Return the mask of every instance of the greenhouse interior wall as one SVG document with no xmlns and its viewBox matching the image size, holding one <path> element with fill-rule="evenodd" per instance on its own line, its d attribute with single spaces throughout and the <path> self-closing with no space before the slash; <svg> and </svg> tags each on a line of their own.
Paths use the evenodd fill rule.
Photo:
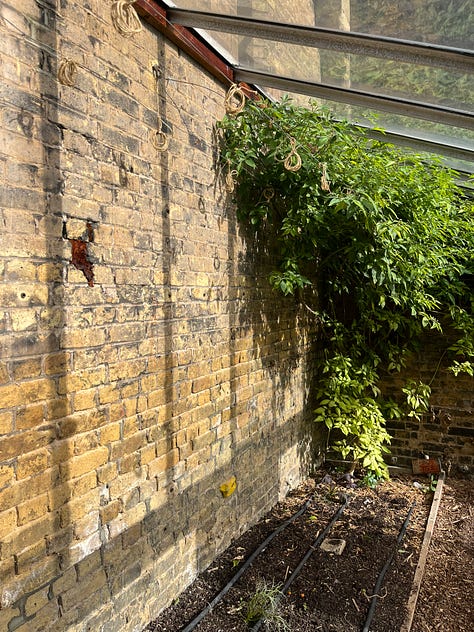
<svg viewBox="0 0 474 632">
<path fill-rule="evenodd" d="M 0 263 L 1 340 L 0 379 L 0 629 L 10 632 L 72 631 L 137 632 L 164 609 L 237 536 L 253 524 L 320 462 L 322 441 L 312 424 L 315 349 L 313 316 L 295 301 L 275 295 L 268 283 L 272 254 L 261 252 L 254 235 L 243 232 L 217 164 L 216 122 L 224 116 L 225 87 L 147 24 L 129 39 L 112 26 L 110 1 L 5 0 L 0 6 L 2 119 L 0 153 L 2 240 Z M 58 81 L 58 70 L 65 59 L 78 65 L 75 73 Z M 418 446 L 400 446 L 415 453 Z"/>
<path fill-rule="evenodd" d="M 387 395 L 399 400 L 401 391 L 407 379 L 431 385 L 430 408 L 418 418 L 407 418 L 387 422 L 387 428 L 392 436 L 391 451 L 387 458 L 388 464 L 411 468 L 413 460 L 422 457 L 429 457 L 439 460 L 444 471 L 452 475 L 472 475 L 474 471 L 474 378 L 466 373 L 462 373 L 455 377 L 450 370 L 451 360 L 443 350 L 455 339 L 453 335 L 435 333 L 425 340 L 420 349 L 410 360 L 403 372 L 386 378 L 384 382 L 384 389 Z"/>
<path fill-rule="evenodd" d="M 0 522 L 1 630 L 22 632 L 68 630 L 139 631 L 238 535 L 254 523 L 305 476 L 314 459 L 309 426 L 312 354 L 309 318 L 292 300 L 283 300 L 269 289 L 267 259 L 239 229 L 229 195 L 216 171 L 216 123 L 224 114 L 225 87 L 147 25 L 130 39 L 122 36 L 111 23 L 111 2 L 58 2 L 21 0 L 1 3 L 2 140 L 0 150 L 2 239 L 1 260 L 2 338 L 0 372 Z M 58 82 L 59 63 L 67 58 L 78 64 L 73 86 Z M 161 118 L 166 138 L 155 135 Z"/>
</svg>

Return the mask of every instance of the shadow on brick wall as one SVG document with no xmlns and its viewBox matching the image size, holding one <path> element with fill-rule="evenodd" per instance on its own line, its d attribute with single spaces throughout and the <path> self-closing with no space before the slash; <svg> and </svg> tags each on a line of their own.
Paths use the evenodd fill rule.
<svg viewBox="0 0 474 632">
<path fill-rule="evenodd" d="M 153 477 L 139 459 L 138 450 L 122 459 L 123 436 L 101 441 L 109 423 L 107 406 L 96 400 L 95 409 L 81 413 L 75 398 L 79 391 L 88 390 L 81 380 L 107 381 L 101 370 L 100 348 L 107 346 L 94 319 L 94 302 L 82 305 L 81 300 L 100 289 L 79 265 L 72 265 L 74 243 L 85 244 L 79 249 L 93 263 L 94 230 L 100 219 L 100 205 L 83 205 L 68 192 L 64 138 L 67 133 L 70 155 L 74 141 L 91 150 L 91 160 L 107 150 L 90 133 L 88 117 L 72 107 L 74 87 L 59 85 L 56 79 L 62 52 L 57 33 L 61 30 L 58 2 L 43 0 L 40 10 L 42 28 L 36 29 L 35 53 L 38 57 L 41 100 L 23 97 L 24 123 L 28 112 L 38 120 L 42 147 L 42 215 L 35 218 L 41 240 L 42 282 L 48 285 L 48 303 L 39 311 L 39 331 L 13 337 L 12 354 L 19 362 L 41 357 L 41 393 L 32 390 L 32 404 L 19 409 L 16 429 L 31 430 L 31 447 L 22 435 L 24 454 L 19 461 L 27 478 L 22 488 L 40 509 L 24 505 L 25 527 L 12 534 L 14 562 L 4 583 L 11 588 L 3 605 L 10 610 L 7 632 L 140 630 L 236 537 L 261 517 L 311 467 L 318 442 L 310 423 L 312 395 L 311 364 L 313 350 L 305 318 L 296 306 L 269 291 L 267 283 L 268 259 L 246 235 L 244 256 L 238 243 L 242 235 L 227 201 L 220 201 L 216 211 L 227 215 L 228 240 L 221 301 L 228 304 L 229 389 L 219 395 L 223 400 L 209 427 L 218 439 L 209 449 L 213 459 L 195 461 L 187 472 L 175 442 L 181 429 L 175 358 L 177 306 L 173 298 L 172 273 L 177 261 L 170 214 L 170 167 L 166 151 L 160 155 L 161 182 L 156 182 L 157 224 L 161 222 L 162 321 L 160 325 L 163 341 L 164 404 L 154 422 L 139 416 L 142 431 L 165 460 Z M 167 85 L 164 77 L 157 82 L 161 118 L 167 120 Z M 235 475 L 238 488 L 232 496 L 224 499 L 218 487 Z M 166 47 L 161 39 L 155 54 L 166 65 Z M 66 309 L 70 296 L 69 291 L 79 314 L 70 316 Z M 30 539 L 35 529 L 35 545 L 22 547 L 20 538 Z M 193 450 L 200 452 L 201 435 L 191 437 Z M 76 289 L 69 275 L 80 278 Z M 220 437 L 220 427 L 226 423 L 227 431 Z M 117 486 L 115 497 L 109 492 L 112 484 Z M 242 285 L 241 277 L 256 281 Z M 251 380 L 247 375 L 250 362 L 253 368 Z M 145 334 L 154 337 L 152 325 Z M 205 341 L 213 344 L 212 334 Z"/>
</svg>

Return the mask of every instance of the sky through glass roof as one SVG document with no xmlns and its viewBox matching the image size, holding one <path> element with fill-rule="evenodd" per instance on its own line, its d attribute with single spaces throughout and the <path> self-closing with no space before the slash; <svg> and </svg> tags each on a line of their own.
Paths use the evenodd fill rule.
<svg viewBox="0 0 474 632">
<path fill-rule="evenodd" d="M 178 0 L 166 2 L 170 21 L 194 29 L 233 66 L 236 80 L 256 85 L 269 95 L 292 94 L 320 100 L 337 115 L 368 127 L 380 127 L 388 131 L 390 140 L 449 156 L 450 165 L 474 173 L 474 10 L 471 0 L 361 0 L 335 0 L 329 3 L 318 0 Z"/>
</svg>

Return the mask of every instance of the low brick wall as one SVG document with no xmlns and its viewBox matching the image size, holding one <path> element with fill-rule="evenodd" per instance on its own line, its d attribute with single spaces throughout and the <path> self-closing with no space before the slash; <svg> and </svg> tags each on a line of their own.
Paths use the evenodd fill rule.
<svg viewBox="0 0 474 632">
<path fill-rule="evenodd" d="M 412 459 L 417 459 L 423 454 L 440 459 L 447 472 L 454 473 L 474 473 L 474 378 L 466 374 L 461 374 L 456 377 L 447 369 L 451 363 L 447 355 L 442 354 L 452 339 L 434 334 L 431 338 L 426 340 L 421 351 L 411 361 L 403 375 L 386 380 L 387 391 L 394 395 L 401 388 L 402 380 L 407 376 L 431 385 L 430 409 L 419 421 L 409 418 L 388 423 L 388 428 L 393 437 L 391 445 L 391 456 L 387 461 L 404 466 L 411 466 Z"/>
<path fill-rule="evenodd" d="M 225 88 L 147 25 L 131 38 L 122 37 L 111 24 L 111 1 L 5 1 L 0 6 L 2 52 L 0 173 L 2 226 L 0 260 L 0 559 L 1 593 L 0 630 L 24 632 L 57 631 L 139 631 L 164 608 L 231 540 L 252 524 L 307 473 L 319 446 L 307 423 L 311 414 L 312 354 L 310 324 L 292 303 L 273 293 L 268 284 L 269 262 L 237 225 L 234 210 L 216 172 L 215 122 L 223 116 Z M 73 86 L 58 82 L 58 68 L 66 58 L 78 64 Z M 151 141 L 160 123 L 170 142 L 167 151 L 156 150 Z M 237 490 L 225 499 L 219 487 L 235 475 Z M 151 69 L 156 63 L 162 72 L 157 80 Z"/>
</svg>

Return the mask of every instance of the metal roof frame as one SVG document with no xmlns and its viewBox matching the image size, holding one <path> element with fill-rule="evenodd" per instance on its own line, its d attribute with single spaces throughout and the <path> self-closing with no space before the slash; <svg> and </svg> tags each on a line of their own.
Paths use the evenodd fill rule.
<svg viewBox="0 0 474 632">
<path fill-rule="evenodd" d="M 257 84 L 286 91 L 329 100 L 346 103 L 353 106 L 366 107 L 405 116 L 419 118 L 446 125 L 462 127 L 474 131 L 474 112 L 459 110 L 444 106 L 435 105 L 404 99 L 360 91 L 348 88 L 335 87 L 320 83 L 293 79 L 237 66 L 234 70 L 235 81 Z"/>
<path fill-rule="evenodd" d="M 474 72 L 474 52 L 470 50 L 380 36 L 376 36 L 348 31 L 340 31 L 323 28 L 288 24 L 245 17 L 225 15 L 201 11 L 171 8 L 167 12 L 168 17 L 174 24 L 206 30 L 219 31 L 241 36 L 259 38 L 298 45 L 327 49 L 348 54 L 366 55 L 406 63 L 412 63 L 439 67 L 460 72 Z"/>
<path fill-rule="evenodd" d="M 238 65 L 224 46 L 214 39 L 212 31 L 314 48 L 332 50 L 339 53 L 361 55 L 438 68 L 460 73 L 474 73 L 474 50 L 354 32 L 291 24 L 253 18 L 178 8 L 172 0 L 136 0 L 143 16 L 150 16 L 150 8 L 156 11 L 159 4 L 166 6 L 159 21 L 167 25 L 161 30 L 173 32 L 179 29 L 179 36 L 186 43 L 185 32 L 198 39 L 224 63 L 226 67 L 227 80 L 255 85 L 265 95 L 267 88 L 275 88 L 283 91 L 374 110 L 474 131 L 474 112 L 461 109 L 373 92 L 367 92 L 346 87 L 336 87 L 326 83 L 295 79 Z M 355 123 L 359 127 L 364 127 L 369 135 L 426 152 L 443 155 L 456 160 L 466 161 L 461 171 L 474 172 L 474 153 L 470 139 L 433 137 L 422 129 L 388 129 L 382 134 L 368 125 Z M 209 62 L 206 54 L 201 51 L 199 58 Z M 186 49 L 194 56 L 194 44 Z"/>
</svg>

